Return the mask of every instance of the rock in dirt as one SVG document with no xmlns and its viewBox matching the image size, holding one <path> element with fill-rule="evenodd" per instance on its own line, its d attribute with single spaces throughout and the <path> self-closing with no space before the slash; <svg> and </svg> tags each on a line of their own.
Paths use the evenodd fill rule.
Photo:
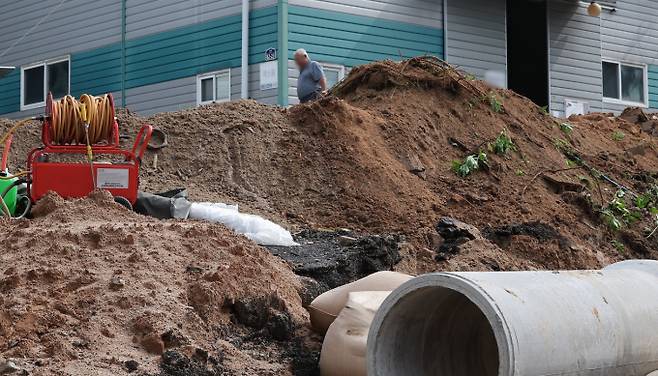
<svg viewBox="0 0 658 376">
<path fill-rule="evenodd" d="M 398 235 L 374 235 L 360 236 L 352 233 L 309 230 L 305 230 L 295 235 L 295 240 L 301 245 L 294 247 L 268 247 L 273 253 L 292 264 L 295 273 L 304 277 L 309 277 L 319 282 L 322 292 L 349 283 L 378 271 L 391 270 L 400 260 L 400 243 L 404 240 Z M 355 239 L 354 241 L 345 242 L 345 236 Z"/>
<path fill-rule="evenodd" d="M 12 361 L 10 360 L 6 360 L 8 361 L 0 361 L 0 375 L 18 375 L 23 373 L 26 374 L 28 373 L 19 367 Z"/>
<path fill-rule="evenodd" d="M 188 357 L 180 352 L 170 350 L 162 354 L 160 365 L 161 371 L 160 376 L 218 376 L 225 375 L 221 367 L 216 367 L 217 365 L 202 363 Z"/>
<path fill-rule="evenodd" d="M 441 261 L 447 259 L 449 255 L 458 253 L 460 246 L 470 241 L 483 238 L 480 231 L 475 227 L 450 217 L 442 217 L 436 225 L 436 231 L 443 239 L 443 240 L 438 249 L 436 259 Z"/>
<path fill-rule="evenodd" d="M 124 367 L 127 371 L 129 373 L 136 371 L 139 367 L 139 363 L 137 361 L 133 360 L 128 360 L 123 362 Z"/>
</svg>

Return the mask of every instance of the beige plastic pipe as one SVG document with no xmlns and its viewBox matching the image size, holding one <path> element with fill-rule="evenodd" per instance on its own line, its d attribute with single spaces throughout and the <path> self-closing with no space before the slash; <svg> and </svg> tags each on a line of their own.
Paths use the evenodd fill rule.
<svg viewBox="0 0 658 376">
<path fill-rule="evenodd" d="M 405 283 L 388 296 L 375 316 L 370 329 L 367 346 L 368 375 L 376 376 L 498 376 L 646 376 L 658 369 L 658 261 L 627 261 L 612 265 L 599 271 L 542 272 L 438 273 L 421 276 Z"/>
</svg>

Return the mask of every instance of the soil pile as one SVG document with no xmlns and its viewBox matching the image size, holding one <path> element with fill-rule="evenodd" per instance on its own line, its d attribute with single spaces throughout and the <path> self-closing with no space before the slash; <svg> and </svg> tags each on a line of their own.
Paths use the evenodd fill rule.
<svg viewBox="0 0 658 376">
<path fill-rule="evenodd" d="M 140 374 L 275 375 L 293 374 L 293 367 L 304 355 L 303 341 L 299 340 L 308 319 L 299 295 L 300 282 L 284 262 L 242 237 L 234 235 L 223 227 L 204 223 L 153 220 L 129 212 L 114 202 L 109 194 L 94 193 L 86 200 L 65 201 L 54 194 L 41 200 L 33 211 L 34 219 L 1 223 L 5 237 L 0 262 L 0 358 L 13 360 L 18 367 L 36 375 L 117 375 L 136 368 Z"/>
<path fill-rule="evenodd" d="M 647 206 L 635 208 L 636 197 L 650 193 L 654 183 L 656 161 L 655 141 L 642 125 L 653 120 L 645 114 L 632 122 L 604 114 L 591 114 L 566 121 L 553 118 L 527 99 L 507 90 L 495 89 L 461 74 L 433 58 L 417 58 L 402 62 L 378 62 L 355 68 L 325 99 L 286 110 L 243 100 L 143 118 L 122 110 L 117 114 L 128 145 L 141 123 L 149 123 L 169 133 L 169 147 L 147 153 L 142 170 L 142 189 L 149 191 L 167 190 L 181 185 L 189 188 L 192 199 L 235 203 L 287 226 L 345 228 L 366 233 L 399 233 L 407 236 L 413 246 L 399 268 L 410 273 L 437 270 L 568 268 L 596 268 L 625 257 L 654 257 L 653 237 L 646 239 L 645 229 L 656 227 Z M 440 250 L 443 241 L 434 227 L 446 215 L 488 231 L 490 244 L 468 243 L 448 254 Z M 633 208 L 633 219 L 621 210 L 601 215 L 613 203 L 619 185 L 633 191 L 623 199 L 627 208 Z M 487 154 L 479 169 L 460 176 L 452 170 L 455 164 L 472 164 L 480 153 Z M 17 136 L 19 149 L 35 133 Z M 534 236 L 548 228 L 553 236 Z M 23 149 L 12 153 L 12 159 L 26 154 Z M 611 226 L 621 215 L 624 226 Z M 525 231 L 505 231 L 509 228 L 532 229 Z"/>
</svg>

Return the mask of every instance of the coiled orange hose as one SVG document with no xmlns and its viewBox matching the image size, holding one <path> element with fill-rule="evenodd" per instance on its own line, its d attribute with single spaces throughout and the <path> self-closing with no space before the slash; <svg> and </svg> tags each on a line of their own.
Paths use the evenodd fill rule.
<svg viewBox="0 0 658 376">
<path fill-rule="evenodd" d="M 111 102 L 108 95 L 97 97 L 86 94 L 83 94 L 78 102 L 73 96 L 68 95 L 57 101 L 53 102 L 52 114 L 51 119 L 52 124 L 53 142 L 60 145 L 69 144 L 96 144 L 111 141 L 114 122 L 114 114 L 112 110 Z M 87 135 L 85 131 L 85 124 L 89 124 L 88 134 L 89 138 L 87 141 Z"/>
</svg>

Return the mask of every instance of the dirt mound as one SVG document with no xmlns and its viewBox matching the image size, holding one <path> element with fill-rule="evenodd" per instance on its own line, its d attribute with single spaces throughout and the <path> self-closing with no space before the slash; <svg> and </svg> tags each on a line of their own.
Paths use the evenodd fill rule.
<svg viewBox="0 0 658 376">
<path fill-rule="evenodd" d="M 656 175 L 655 141 L 640 125 L 652 119 L 649 115 L 626 113 L 631 122 L 605 114 L 592 114 L 565 120 L 554 119 L 529 100 L 510 91 L 494 89 L 455 70 L 434 58 L 417 58 L 402 62 L 378 62 L 355 68 L 326 98 L 286 110 L 249 101 L 238 101 L 143 118 L 122 110 L 117 114 L 127 145 L 141 124 L 147 122 L 169 133 L 169 147 L 146 154 L 142 170 L 142 190 L 157 191 L 186 186 L 193 200 L 232 202 L 290 227 L 345 228 L 365 233 L 397 233 L 405 235 L 413 247 L 408 247 L 400 269 L 411 272 L 462 268 L 459 261 L 466 253 L 456 252 L 446 259 L 435 262 L 442 241 L 434 227 L 441 216 L 453 217 L 480 228 L 499 228 L 539 222 L 560 234 L 559 240 L 539 240 L 525 234 L 513 234 L 494 251 L 505 256 L 504 269 L 531 268 L 595 268 L 626 257 L 654 257 L 655 236 L 647 239 L 645 229 L 654 229 L 652 191 Z M 623 200 L 633 216 L 615 208 L 615 195 L 621 186 L 631 192 Z M 467 260 L 468 268 L 494 269 L 489 261 Z M 26 129 L 17 137 L 19 150 L 35 134 Z M 644 195 L 651 203 L 637 209 L 634 201 Z M 13 151 L 12 162 L 27 151 Z"/>
<path fill-rule="evenodd" d="M 17 365 L 33 374 L 117 375 L 132 367 L 150 373 L 177 374 L 169 371 L 176 368 L 195 367 L 209 374 L 252 375 L 257 374 L 283 375 L 292 373 L 293 363 L 304 355 L 299 337 L 307 320 L 298 292 L 302 285 L 286 264 L 265 250 L 217 225 L 203 223 L 154 220 L 131 213 L 113 202 L 110 194 L 99 192 L 84 200 L 66 201 L 53 194 L 46 197 L 35 207 L 33 220 L 2 222 L 5 247 L 0 256 L 0 358 L 12 358 Z M 296 348 L 300 354 L 291 354 L 288 348 Z"/>
</svg>

